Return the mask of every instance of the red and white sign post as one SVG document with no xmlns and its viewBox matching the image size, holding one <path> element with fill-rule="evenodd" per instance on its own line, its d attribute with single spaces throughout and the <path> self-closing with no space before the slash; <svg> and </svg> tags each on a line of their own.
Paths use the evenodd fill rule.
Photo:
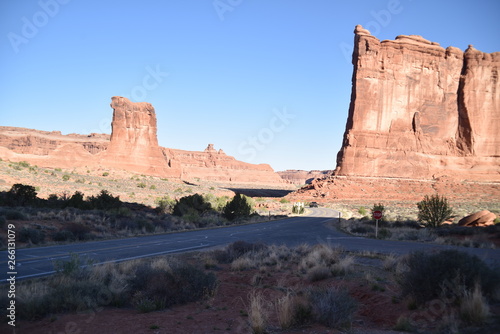
<svg viewBox="0 0 500 334">
<path fill-rule="evenodd" d="M 383 216 L 382 211 L 376 210 L 377 211 L 373 211 L 372 216 L 373 214 L 373 219 L 377 220 L 376 221 L 376 237 L 378 240 L 378 223 L 379 221 L 382 217 Z"/>
</svg>

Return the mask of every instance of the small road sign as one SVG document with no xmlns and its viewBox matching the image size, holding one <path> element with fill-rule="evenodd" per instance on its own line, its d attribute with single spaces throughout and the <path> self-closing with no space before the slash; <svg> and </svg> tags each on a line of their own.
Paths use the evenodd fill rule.
<svg viewBox="0 0 500 334">
<path fill-rule="evenodd" d="M 376 220 L 378 220 L 382 218 L 382 211 L 377 211 L 379 210 L 373 212 L 373 218 Z"/>
</svg>

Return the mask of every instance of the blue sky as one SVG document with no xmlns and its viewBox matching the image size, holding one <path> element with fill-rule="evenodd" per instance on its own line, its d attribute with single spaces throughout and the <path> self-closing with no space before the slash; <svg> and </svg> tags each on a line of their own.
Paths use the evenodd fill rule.
<svg viewBox="0 0 500 334">
<path fill-rule="evenodd" d="M 275 170 L 294 169 L 334 169 L 337 152 L 340 148 L 350 101 L 352 66 L 350 58 L 355 24 L 361 24 L 380 39 L 393 39 L 400 34 L 416 34 L 447 47 L 451 45 L 465 50 L 470 43 L 483 52 L 500 51 L 500 1 L 372 0 L 357 1 L 311 0 L 154 0 L 129 1 L 100 0 L 26 0 L 22 1 L 0 1 L 0 125 L 13 126 L 68 133 L 110 132 L 112 110 L 109 106 L 111 96 L 126 96 L 133 100 L 151 102 L 155 108 L 158 120 L 158 138 L 161 146 L 189 150 L 202 150 L 210 143 L 241 160 L 253 163 L 269 163 Z"/>
</svg>

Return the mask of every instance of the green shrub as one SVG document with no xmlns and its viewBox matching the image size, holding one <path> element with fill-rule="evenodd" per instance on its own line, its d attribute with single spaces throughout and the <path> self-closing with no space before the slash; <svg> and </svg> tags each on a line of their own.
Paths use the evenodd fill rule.
<svg viewBox="0 0 500 334">
<path fill-rule="evenodd" d="M 65 174 L 62 176 L 62 180 L 64 181 L 68 181 L 69 180 L 71 176 L 69 174 Z"/>
<path fill-rule="evenodd" d="M 487 296 L 491 296 L 498 285 L 500 275 L 491 269 L 480 259 L 476 256 L 455 250 L 444 250 L 436 253 L 425 253 L 421 251 L 412 253 L 408 257 L 405 262 L 407 266 L 407 271 L 403 272 L 398 280 L 401 287 L 403 296 L 410 296 L 416 303 L 420 305 L 432 299 L 442 297 L 444 293 L 448 297 L 457 297 L 457 290 L 473 290 L 475 282 L 479 281 L 483 292 Z"/>
<path fill-rule="evenodd" d="M 349 294 L 346 290 L 338 288 L 328 287 L 330 288 L 316 287 L 308 290 L 308 296 L 311 304 L 313 317 L 320 323 L 326 326 L 337 329 L 350 328 L 354 313 L 357 308 L 357 303 Z"/>
<path fill-rule="evenodd" d="M 44 243 L 43 242 L 45 238 L 45 234 L 41 231 L 36 229 L 30 228 L 24 228 L 19 232 L 18 239 L 21 242 L 30 242 L 34 244 Z"/>
<path fill-rule="evenodd" d="M 141 182 L 137 184 L 137 187 L 142 188 L 146 188 L 146 184 L 142 182 Z"/>
<path fill-rule="evenodd" d="M 447 199 L 438 195 L 428 196 L 426 195 L 422 201 L 416 204 L 419 211 L 418 216 L 418 220 L 428 227 L 436 227 L 440 226 L 443 222 L 452 217 L 453 211 L 449 205 Z"/>
<path fill-rule="evenodd" d="M 92 209 L 103 210 L 107 210 L 116 209 L 120 207 L 121 207 L 122 203 L 119 198 L 119 196 L 114 197 L 114 196 L 110 194 L 107 190 L 101 190 L 100 194 L 97 196 L 92 196 L 88 198 L 88 202 L 90 203 L 90 208 Z"/>
<path fill-rule="evenodd" d="M 284 204 L 289 203 L 289 200 L 285 198 L 281 198 L 280 201 L 280 203 Z"/>
<path fill-rule="evenodd" d="M 237 218 L 246 217 L 250 215 L 252 211 L 252 207 L 249 200 L 246 196 L 240 194 L 236 194 L 230 202 L 228 202 L 224 208 L 223 213 L 224 217 L 231 221 Z"/>
<path fill-rule="evenodd" d="M 82 209 L 84 209 L 88 207 L 88 203 L 85 202 L 84 198 L 84 194 L 78 191 L 76 191 L 66 203 L 66 206 L 71 207 Z"/>
<path fill-rule="evenodd" d="M 156 208 L 156 212 L 164 214 L 171 213 L 176 203 L 176 201 L 168 196 L 164 196 L 164 197 L 155 199 L 155 202 L 157 206 Z"/>
<path fill-rule="evenodd" d="M 358 209 L 358 213 L 363 216 L 366 216 L 367 215 L 367 211 L 365 207 L 362 207 Z"/>
<path fill-rule="evenodd" d="M 109 172 L 105 172 L 101 175 L 105 177 L 108 176 L 109 176 Z"/>
<path fill-rule="evenodd" d="M 4 196 L 4 201 L 6 205 L 11 206 L 27 206 L 35 204 L 37 200 L 37 193 L 35 187 L 29 185 L 19 184 L 14 184 L 8 192 Z"/>
<path fill-rule="evenodd" d="M 197 194 L 193 194 L 195 195 L 186 196 L 179 199 L 176 203 L 173 209 L 173 214 L 177 216 L 183 216 L 186 214 L 192 213 L 193 210 L 197 212 L 198 214 L 202 214 L 211 210 L 211 204 L 205 201 L 202 195 Z"/>
</svg>

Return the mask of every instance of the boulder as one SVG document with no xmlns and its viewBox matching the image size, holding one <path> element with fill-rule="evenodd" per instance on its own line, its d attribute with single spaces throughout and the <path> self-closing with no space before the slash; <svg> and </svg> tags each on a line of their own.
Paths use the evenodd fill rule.
<svg viewBox="0 0 500 334">
<path fill-rule="evenodd" d="M 484 211 L 477 212 L 461 219 L 458 223 L 459 226 L 485 226 L 492 225 L 496 224 L 494 222 L 497 217 L 496 214 L 493 213 L 487 210 L 482 210 Z"/>
</svg>

